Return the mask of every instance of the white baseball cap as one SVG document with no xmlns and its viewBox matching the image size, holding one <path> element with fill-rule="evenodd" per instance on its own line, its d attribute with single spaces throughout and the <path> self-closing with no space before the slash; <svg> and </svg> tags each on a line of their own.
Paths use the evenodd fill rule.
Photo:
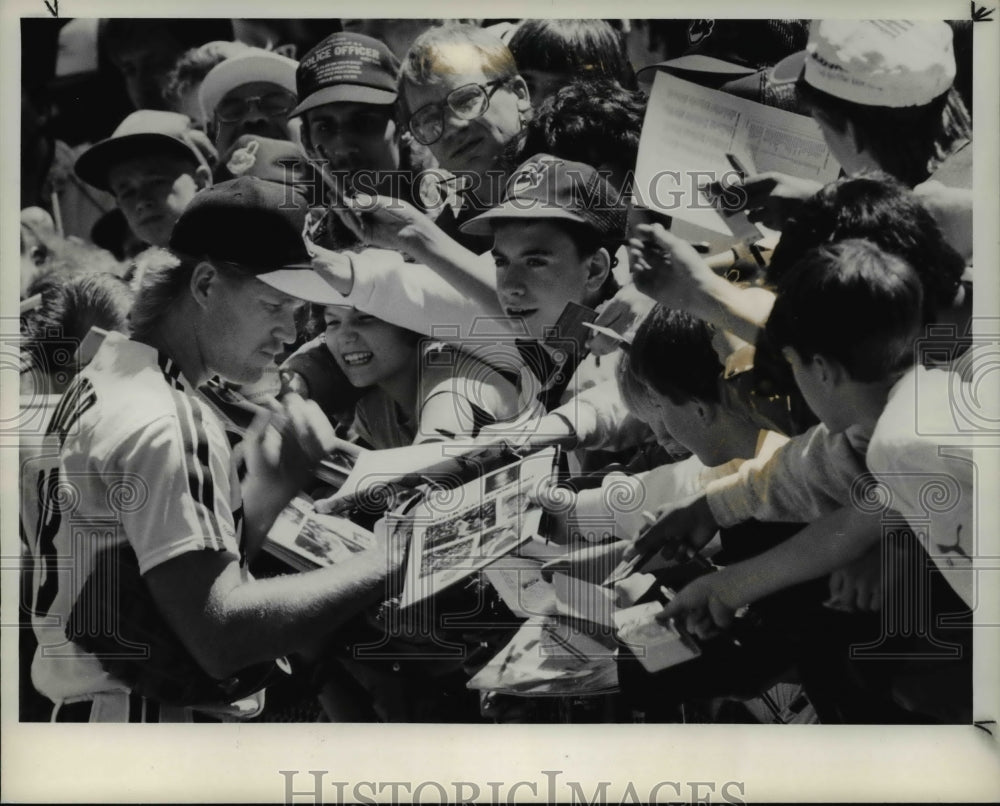
<svg viewBox="0 0 1000 806">
<path fill-rule="evenodd" d="M 298 65 L 297 61 L 273 52 L 258 48 L 248 48 L 247 50 L 224 60 L 209 71 L 199 89 L 199 100 L 206 119 L 211 119 L 218 104 L 231 90 L 252 82 L 268 82 L 278 85 L 296 96 L 296 86 L 295 75 Z"/>
<path fill-rule="evenodd" d="M 953 84 L 956 70 L 952 29 L 942 21 L 882 20 L 818 20 L 812 22 L 806 50 L 785 58 L 774 68 L 773 77 L 778 83 L 802 76 L 807 84 L 832 96 L 861 105 L 897 108 L 924 105 L 946 92 Z"/>
</svg>

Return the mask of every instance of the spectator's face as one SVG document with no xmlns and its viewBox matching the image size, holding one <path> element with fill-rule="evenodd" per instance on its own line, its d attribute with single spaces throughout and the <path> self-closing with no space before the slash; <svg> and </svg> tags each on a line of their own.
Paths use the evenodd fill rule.
<svg viewBox="0 0 1000 806">
<path fill-rule="evenodd" d="M 392 106 L 345 102 L 327 104 L 307 111 L 305 125 L 311 156 L 328 161 L 330 170 L 337 172 L 343 171 L 349 174 L 348 184 L 352 184 L 357 171 L 387 172 L 399 169 L 399 152 Z M 377 183 L 371 182 L 373 190 Z"/>
<path fill-rule="evenodd" d="M 328 306 L 323 313 L 326 325 L 325 342 L 332 355 L 353 386 L 360 388 L 388 384 L 402 377 L 409 377 L 409 372 L 415 365 L 416 346 L 408 331 L 354 309 L 342 306 Z"/>
<path fill-rule="evenodd" d="M 846 404 L 836 392 L 833 367 L 820 356 L 815 356 L 808 360 L 804 359 L 794 348 L 786 347 L 781 350 L 792 371 L 796 384 L 808 406 L 832 433 L 838 433 L 853 424 L 853 407 Z"/>
<path fill-rule="evenodd" d="M 260 379 L 264 372 L 296 337 L 295 316 L 304 303 L 252 277 L 232 278 L 216 272 L 204 299 L 204 348 L 208 369 L 229 380 L 238 383 L 252 383 Z"/>
<path fill-rule="evenodd" d="M 500 159 L 508 145 L 521 130 L 523 119 L 530 107 L 527 89 L 522 78 L 515 77 L 499 88 L 489 87 L 490 98 L 486 112 L 480 117 L 470 120 L 464 120 L 454 113 L 445 102 L 446 97 L 455 89 L 471 84 L 485 85 L 491 80 L 483 71 L 478 53 L 471 47 L 454 47 L 451 62 L 460 72 L 441 72 L 438 83 L 417 86 L 404 81 L 403 89 L 407 106 L 412 113 L 429 104 L 438 104 L 444 111 L 443 131 L 441 137 L 428 147 L 442 168 L 453 172 L 470 171 L 481 175 L 493 168 L 503 167 Z"/>
<path fill-rule="evenodd" d="M 825 141 L 831 153 L 847 174 L 851 175 L 864 171 L 874 171 L 881 170 L 880 164 L 866 148 L 859 146 L 859 140 L 852 125 L 849 121 L 843 129 L 839 128 L 837 124 L 818 107 L 813 107 L 811 111 L 813 117 L 821 129 Z"/>
<path fill-rule="evenodd" d="M 725 444 L 713 427 L 714 419 L 711 415 L 714 410 L 713 404 L 692 399 L 682 404 L 677 404 L 647 386 L 647 407 L 642 416 L 653 432 L 658 444 L 669 451 L 676 449 L 677 442 L 696 455 L 702 463 L 712 467 L 721 464 L 733 457 L 721 454 L 721 448 Z"/>
<path fill-rule="evenodd" d="M 122 44 L 110 57 L 122 74 L 125 81 L 127 93 L 135 109 L 151 109 L 162 110 L 168 108 L 162 94 L 166 76 L 173 67 L 184 49 L 171 35 L 164 33 L 159 36 L 154 36 L 147 42 L 135 42 Z"/>
<path fill-rule="evenodd" d="M 215 113 L 215 145 L 220 154 L 225 153 L 242 134 L 251 134 L 281 140 L 291 140 L 288 122 L 288 113 L 295 107 L 295 97 L 281 86 L 272 83 L 259 81 L 245 84 L 233 89 L 221 99 Z M 219 116 L 219 109 L 231 105 L 235 107 L 235 120 L 224 120 Z M 269 102 L 261 98 L 274 99 L 285 111 L 276 113 L 269 112 Z M 259 99 L 247 103 L 247 99 Z M 227 114 L 222 117 L 232 117 Z"/>
<path fill-rule="evenodd" d="M 544 339 L 546 329 L 554 327 L 568 301 L 582 303 L 600 288 L 607 276 L 610 267 L 593 257 L 581 256 L 574 241 L 558 227 L 545 219 L 501 224 L 496 227 L 492 253 L 495 261 L 498 299 L 507 316 L 522 319 L 531 338 Z"/>
<path fill-rule="evenodd" d="M 149 155 L 120 162 L 111 168 L 108 176 L 109 186 L 131 230 L 137 237 L 153 246 L 166 247 L 175 224 L 201 185 L 194 162 L 172 155 Z"/>
</svg>

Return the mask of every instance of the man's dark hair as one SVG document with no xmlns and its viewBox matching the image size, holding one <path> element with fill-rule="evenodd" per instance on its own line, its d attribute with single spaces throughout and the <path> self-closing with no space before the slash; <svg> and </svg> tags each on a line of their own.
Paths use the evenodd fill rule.
<svg viewBox="0 0 1000 806">
<path fill-rule="evenodd" d="M 527 19 L 522 21 L 510 39 L 509 46 L 519 70 L 536 70 L 571 74 L 583 78 L 610 78 L 631 89 L 636 88 L 636 78 L 627 54 L 622 35 L 603 19 Z"/>
<path fill-rule="evenodd" d="M 635 333 L 629 352 L 631 370 L 638 379 L 676 405 L 681 405 L 693 399 L 716 403 L 721 401 L 718 383 L 723 367 L 712 343 L 713 331 L 707 323 L 682 310 L 669 309 L 658 304 L 650 312 Z"/>
<path fill-rule="evenodd" d="M 945 159 L 972 139 L 972 120 L 959 92 L 953 87 L 925 105 L 899 108 L 863 105 L 841 99 L 813 87 L 800 78 L 796 85 L 800 102 L 817 111 L 838 131 L 844 132 L 849 122 L 853 124 L 856 135 L 863 139 L 860 144 L 872 153 L 881 168 L 911 187 L 925 181 Z"/>
<path fill-rule="evenodd" d="M 767 270 L 767 281 L 772 284 L 780 283 L 782 277 L 808 250 L 820 245 L 850 238 L 865 238 L 886 252 L 900 256 L 914 268 L 924 288 L 924 323 L 935 322 L 938 311 L 951 305 L 956 295 L 966 262 L 943 237 L 937 223 L 915 194 L 896 179 L 882 172 L 874 172 L 845 178 L 831 183 L 805 202 L 786 224 Z"/>
<path fill-rule="evenodd" d="M 868 240 L 851 239 L 817 247 L 807 252 L 781 276 L 776 288 L 777 297 L 764 330 L 776 348 L 791 347 L 806 361 L 819 354 L 836 361 L 857 381 L 870 382 L 886 380 L 908 368 L 914 361 L 914 343 L 922 324 L 922 287 L 917 273 L 905 260 L 881 249 Z"/>
<path fill-rule="evenodd" d="M 523 156 L 539 153 L 546 153 L 569 160 L 594 165 L 614 164 L 624 172 L 634 170 L 647 99 L 642 92 L 624 89 L 618 82 L 608 79 L 579 80 L 561 89 L 542 104 L 529 124 Z"/>
</svg>

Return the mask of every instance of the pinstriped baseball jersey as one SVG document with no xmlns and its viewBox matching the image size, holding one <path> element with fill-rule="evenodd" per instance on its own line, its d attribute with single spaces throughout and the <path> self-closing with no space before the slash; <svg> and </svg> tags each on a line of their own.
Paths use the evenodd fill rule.
<svg viewBox="0 0 1000 806">
<path fill-rule="evenodd" d="M 87 578 L 100 566 L 107 572 L 114 551 L 134 551 L 141 574 L 188 551 L 225 551 L 241 557 L 242 505 L 240 490 L 226 436 L 214 414 L 193 394 L 194 390 L 171 359 L 151 347 L 112 333 L 62 398 L 49 425 L 43 455 L 22 466 L 22 521 L 34 560 L 33 624 L 39 644 L 32 666 L 32 679 L 37 689 L 54 701 L 71 700 L 97 692 L 125 688 L 105 671 L 98 660 L 65 637 L 67 619 Z M 93 612 L 91 629 L 100 630 L 102 614 Z M 117 605 L 128 609 L 127 591 Z"/>
</svg>

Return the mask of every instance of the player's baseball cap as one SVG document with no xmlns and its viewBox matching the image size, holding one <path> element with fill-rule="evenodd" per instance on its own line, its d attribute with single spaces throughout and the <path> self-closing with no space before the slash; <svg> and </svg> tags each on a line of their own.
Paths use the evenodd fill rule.
<svg viewBox="0 0 1000 806">
<path fill-rule="evenodd" d="M 363 34 L 340 32 L 327 37 L 303 57 L 296 72 L 296 85 L 300 102 L 290 115 L 297 116 L 315 107 L 331 103 L 350 102 L 385 105 L 394 103 L 397 97 L 397 82 L 400 66 L 399 61 L 383 42 Z"/>
<path fill-rule="evenodd" d="M 119 125 L 110 137 L 97 143 L 85 151 L 77 160 L 74 167 L 77 175 L 87 183 L 102 190 L 108 191 L 108 173 L 113 166 L 129 159 L 164 152 L 187 158 L 198 164 L 204 164 L 204 158 L 196 149 L 189 138 L 191 123 L 187 116 L 175 112 L 152 110 L 139 110 L 128 115 Z"/>
<path fill-rule="evenodd" d="M 777 83 L 797 81 L 801 75 L 805 83 L 834 97 L 861 105 L 895 108 L 926 105 L 952 87 L 956 72 L 952 28 L 942 21 L 878 20 L 819 20 L 812 23 L 806 49 L 783 59 L 773 69 L 772 80 Z"/>
<path fill-rule="evenodd" d="M 312 267 L 312 260 L 302 235 L 308 209 L 307 199 L 294 186 L 269 181 L 252 176 L 243 176 L 203 190 L 196 194 L 177 222 L 170 238 L 169 249 L 181 256 L 216 261 L 228 264 L 291 296 L 317 303 L 334 304 L 342 299 Z"/>
<path fill-rule="evenodd" d="M 461 231 L 475 235 L 490 235 L 495 223 L 510 220 L 557 219 L 576 222 L 593 228 L 608 241 L 624 239 L 626 228 L 626 206 L 622 197 L 595 168 L 584 163 L 567 161 L 547 154 L 537 154 L 520 166 L 511 176 L 507 184 L 504 200 L 501 204 L 471 219 L 460 227 Z"/>
<path fill-rule="evenodd" d="M 220 101 L 233 89 L 253 82 L 268 82 L 279 86 L 296 95 L 295 71 L 298 65 L 296 61 L 280 54 L 259 48 L 248 48 L 244 51 L 224 60 L 209 71 L 199 89 L 199 100 L 206 118 L 211 119 Z"/>
</svg>

